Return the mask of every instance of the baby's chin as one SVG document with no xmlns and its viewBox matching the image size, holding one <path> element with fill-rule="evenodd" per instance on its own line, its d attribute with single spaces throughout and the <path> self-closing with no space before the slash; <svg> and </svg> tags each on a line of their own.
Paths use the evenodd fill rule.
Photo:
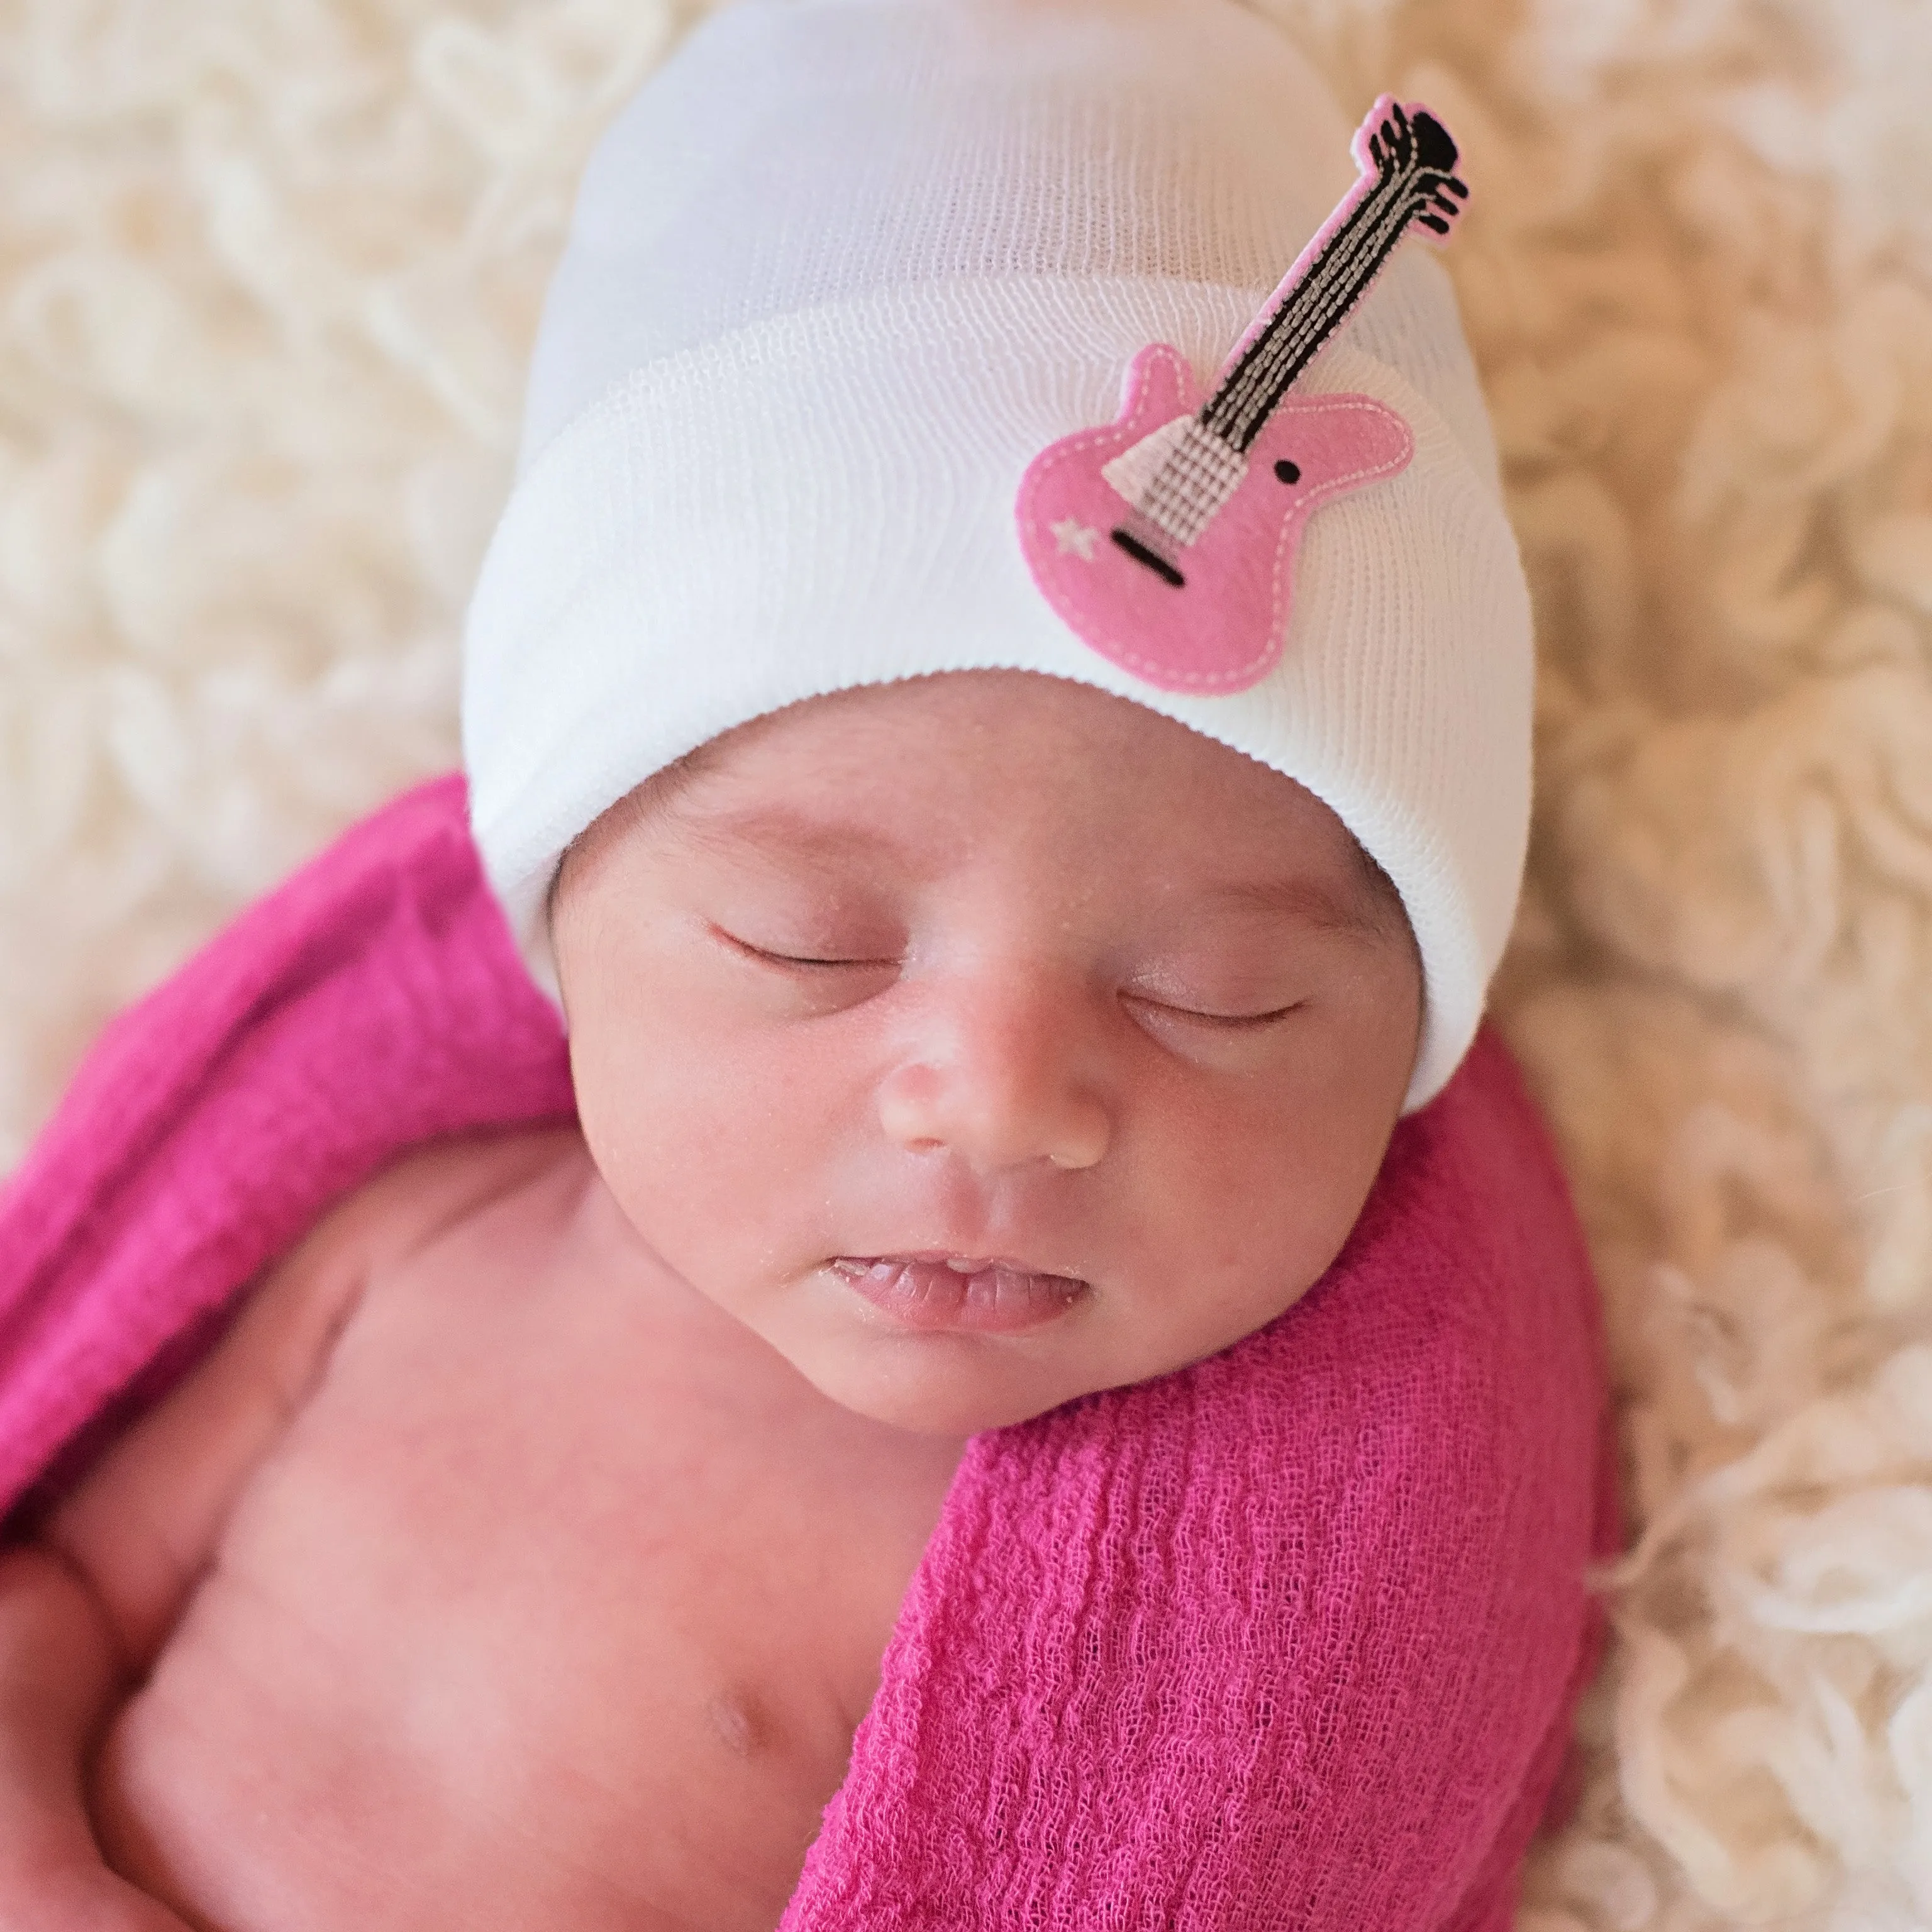
<svg viewBox="0 0 1932 1932">
<path fill-rule="evenodd" d="M 955 1440 L 1028 1421 L 1107 1384 L 1076 1376 L 1047 1378 L 1011 1373 L 1012 1364 L 994 1362 L 948 1343 L 884 1360 L 876 1350 L 826 1348 L 793 1363 L 827 1399 L 866 1419 L 910 1434 Z"/>
<path fill-rule="evenodd" d="M 970 1293 L 930 1274 L 844 1265 L 824 1268 L 792 1287 L 787 1316 L 760 1330 L 826 1397 L 869 1420 L 914 1434 L 956 1438 L 1029 1420 L 1082 1396 L 1162 1376 L 1228 1345 L 1214 1340 L 1171 1360 L 1126 1360 L 1108 1327 L 1124 1317 L 1105 1289 L 1063 1277 L 974 1284 Z"/>
</svg>

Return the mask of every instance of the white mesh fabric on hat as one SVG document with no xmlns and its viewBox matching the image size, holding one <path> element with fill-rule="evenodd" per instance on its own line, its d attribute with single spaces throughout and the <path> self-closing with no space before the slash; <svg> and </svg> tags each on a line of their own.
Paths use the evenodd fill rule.
<svg viewBox="0 0 1932 1932">
<path fill-rule="evenodd" d="M 931 671 L 1013 667 L 1079 680 L 1142 702 L 1290 774 L 1326 801 L 1392 877 L 1424 957 L 1426 1011 L 1410 1106 L 1438 1090 L 1470 1040 L 1512 918 L 1527 833 L 1530 676 L 1528 606 L 1479 392 L 1440 267 L 1408 244 L 1300 386 L 1368 392 L 1397 411 L 1415 434 L 1416 457 L 1402 475 L 1324 506 L 1306 531 L 1282 662 L 1250 690 L 1208 698 L 1156 690 L 1089 650 L 1046 605 L 1019 554 L 1013 502 L 1026 464 L 1056 439 L 1113 418 L 1127 361 L 1149 340 L 1173 342 L 1207 382 L 1353 178 L 1348 123 L 1280 32 L 1227 0 L 739 0 L 698 28 L 609 129 L 588 170 L 536 349 L 519 477 L 481 572 L 466 632 L 464 736 L 478 846 L 534 970 L 549 984 L 543 896 L 569 840 L 650 772 L 730 726 L 815 694 Z"/>
</svg>

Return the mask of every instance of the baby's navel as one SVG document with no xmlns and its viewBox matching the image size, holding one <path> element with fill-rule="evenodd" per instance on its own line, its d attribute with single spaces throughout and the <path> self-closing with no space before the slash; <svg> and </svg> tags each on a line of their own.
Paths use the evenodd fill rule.
<svg viewBox="0 0 1932 1932">
<path fill-rule="evenodd" d="M 747 1760 L 770 1750 L 776 1740 L 775 1728 L 769 1712 L 754 1694 L 734 1688 L 715 1694 L 706 1702 L 706 1716 L 716 1733 L 732 1755 Z"/>
</svg>

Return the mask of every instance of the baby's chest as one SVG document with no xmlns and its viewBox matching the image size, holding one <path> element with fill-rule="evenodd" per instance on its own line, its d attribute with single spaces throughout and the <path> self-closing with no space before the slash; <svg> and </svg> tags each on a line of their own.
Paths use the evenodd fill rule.
<svg viewBox="0 0 1932 1932">
<path fill-rule="evenodd" d="M 753 1337 L 736 1361 L 730 1336 L 584 1284 L 493 1280 L 491 1257 L 458 1251 L 426 1276 L 380 1284 L 340 1340 L 322 1384 L 235 1510 L 218 1560 L 112 1754 L 139 1792 L 218 1859 L 221 1811 L 244 1803 L 262 1820 L 211 1920 L 287 1924 L 286 1896 L 373 1869 L 392 1885 L 417 1882 L 426 1844 L 446 1848 L 435 1898 L 408 1915 L 408 1924 L 771 1926 L 782 1910 L 874 1689 L 898 1603 L 944 1495 L 943 1469 L 908 1470 L 800 1394 Z M 368 1900 L 339 1896 L 314 1923 L 340 1924 Z"/>
</svg>

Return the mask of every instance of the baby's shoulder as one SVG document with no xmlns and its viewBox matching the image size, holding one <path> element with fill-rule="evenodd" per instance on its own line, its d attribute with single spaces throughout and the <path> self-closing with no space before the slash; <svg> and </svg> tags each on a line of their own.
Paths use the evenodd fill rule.
<svg viewBox="0 0 1932 1932">
<path fill-rule="evenodd" d="M 428 1142 L 403 1154 L 335 1202 L 273 1270 L 284 1279 L 348 1273 L 362 1276 L 403 1264 L 460 1225 L 566 1167 L 575 1168 L 585 1157 L 580 1133 L 573 1123 L 488 1134 L 455 1136 Z"/>
<path fill-rule="evenodd" d="M 412 1150 L 344 1195 L 246 1294 L 234 1321 L 207 1357 L 158 1405 L 117 1439 L 49 1518 L 45 1538 L 96 1590 L 128 1659 L 148 1666 L 214 1550 L 230 1508 L 307 1401 L 372 1280 L 401 1268 L 452 1231 L 521 1193 L 580 1157 L 582 1140 L 572 1126 L 438 1141 Z"/>
<path fill-rule="evenodd" d="M 310 1387 L 318 1363 L 346 1324 L 370 1282 L 393 1274 L 481 1214 L 495 1210 L 565 1164 L 583 1147 L 574 1124 L 492 1134 L 454 1136 L 421 1144 L 388 1162 L 334 1202 L 299 1240 L 267 1268 L 248 1296 L 236 1328 L 252 1333 L 253 1354 L 276 1366 L 276 1378 L 291 1393 Z"/>
</svg>

